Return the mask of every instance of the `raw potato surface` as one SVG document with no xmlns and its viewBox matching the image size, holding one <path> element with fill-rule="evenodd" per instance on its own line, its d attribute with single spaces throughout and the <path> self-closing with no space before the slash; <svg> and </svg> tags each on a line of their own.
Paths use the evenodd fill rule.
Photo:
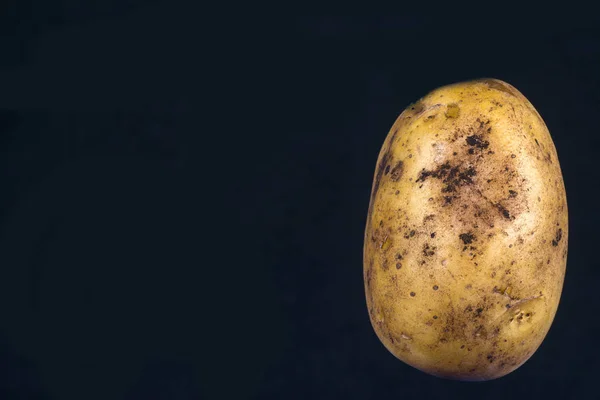
<svg viewBox="0 0 600 400">
<path fill-rule="evenodd" d="M 565 188 L 555 147 L 545 123 L 530 102 L 513 86 L 496 79 L 482 79 L 441 87 L 407 108 L 397 119 L 384 142 L 377 162 L 368 214 L 364 246 L 364 276 L 367 306 L 373 328 L 385 347 L 405 363 L 435 376 L 464 380 L 488 380 L 506 375 L 526 362 L 541 344 L 551 325 L 559 303 L 566 268 L 568 233 L 568 218 Z"/>
</svg>

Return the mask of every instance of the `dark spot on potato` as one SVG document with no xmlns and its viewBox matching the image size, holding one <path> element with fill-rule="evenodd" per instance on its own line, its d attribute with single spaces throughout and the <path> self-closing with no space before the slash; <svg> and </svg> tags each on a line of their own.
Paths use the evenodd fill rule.
<svg viewBox="0 0 600 400">
<path fill-rule="evenodd" d="M 427 257 L 432 256 L 436 253 L 435 252 L 436 247 L 430 247 L 428 243 L 425 243 L 424 247 L 423 245 L 423 255 Z"/>
<path fill-rule="evenodd" d="M 562 238 L 562 230 L 563 229 L 559 228 L 556 233 L 555 239 L 553 240 L 552 241 L 552 246 L 556 247 Z"/>
<path fill-rule="evenodd" d="M 389 173 L 390 169 L 390 165 L 387 165 L 385 169 L 385 170 L 384 174 L 387 175 Z"/>
<path fill-rule="evenodd" d="M 413 297 L 415 297 L 416 293 L 414 292 L 410 292 L 410 296 Z"/>
<path fill-rule="evenodd" d="M 409 234 L 409 237 L 414 237 L 416 233 L 415 230 L 411 230 Z"/>
<path fill-rule="evenodd" d="M 481 149 L 485 149 L 489 147 L 489 141 L 483 139 L 481 135 L 476 134 L 469 136 L 466 138 L 466 142 L 469 146 Z"/>
<path fill-rule="evenodd" d="M 423 220 L 424 223 L 428 221 L 430 221 L 434 219 L 435 215 L 434 214 L 430 214 L 426 216 L 425 216 Z"/>
<path fill-rule="evenodd" d="M 403 259 L 403 256 L 399 253 L 397 254 L 396 255 L 396 259 L 401 260 Z"/>
<path fill-rule="evenodd" d="M 402 268 L 402 264 L 399 262 L 397 262 L 396 265 L 396 269 L 398 270 Z"/>
<path fill-rule="evenodd" d="M 459 237 L 463 242 L 465 245 L 470 244 L 476 239 L 473 233 L 471 232 L 467 232 L 469 233 L 463 233 L 459 235 Z"/>
<path fill-rule="evenodd" d="M 436 236 L 436 232 L 432 232 L 430 235 L 431 238 L 435 238 Z"/>
<path fill-rule="evenodd" d="M 445 161 L 445 163 L 438 167 L 436 170 L 430 171 L 423 169 L 420 174 L 416 181 L 417 182 L 421 181 L 425 181 L 429 176 L 431 176 L 435 178 L 440 178 L 446 176 L 451 167 L 449 163 Z"/>
<path fill-rule="evenodd" d="M 457 152 L 453 152 L 453 154 L 455 157 L 458 153 Z"/>
<path fill-rule="evenodd" d="M 472 177 L 476 175 L 476 171 L 472 166 L 470 167 L 469 167 L 465 170 L 459 173 L 459 178 L 460 180 L 469 184 L 473 183 Z"/>
<path fill-rule="evenodd" d="M 438 319 L 438 317 L 439 316 L 435 315 L 434 314 L 433 319 Z"/>
<path fill-rule="evenodd" d="M 517 196 L 517 192 L 513 190 L 509 190 L 509 197 L 513 198 Z"/>
<path fill-rule="evenodd" d="M 516 158 L 516 155 L 515 154 L 511 154 L 511 158 L 514 158 L 512 159 Z"/>
<path fill-rule="evenodd" d="M 536 144 L 539 148 L 540 145 L 537 139 L 535 139 Z"/>
<path fill-rule="evenodd" d="M 427 178 L 432 177 L 440 180 L 445 184 L 441 191 L 444 193 L 451 193 L 456 192 L 457 187 L 474 184 L 473 177 L 477 175 L 475 168 L 471 166 L 463 170 L 458 166 L 452 167 L 449 162 L 445 162 L 436 169 L 431 171 L 423 169 L 420 173 L 416 181 L 425 181 Z M 444 196 L 444 205 L 450 204 L 454 198 L 450 196 Z"/>
<path fill-rule="evenodd" d="M 497 205 L 496 203 L 496 207 L 503 217 L 510 220 L 511 218 L 509 211 L 503 206 L 502 205 L 498 203 Z"/>
<path fill-rule="evenodd" d="M 433 288 L 433 290 L 438 290 L 439 289 L 438 285 L 434 285 Z"/>
<path fill-rule="evenodd" d="M 396 182 L 400 180 L 403 174 L 404 166 L 403 161 L 398 161 L 398 162 L 391 171 L 390 178 L 392 181 Z"/>
</svg>

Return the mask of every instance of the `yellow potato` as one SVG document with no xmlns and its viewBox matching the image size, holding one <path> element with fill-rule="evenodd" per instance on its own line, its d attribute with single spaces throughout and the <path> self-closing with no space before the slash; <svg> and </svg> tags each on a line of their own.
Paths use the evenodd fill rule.
<svg viewBox="0 0 600 400">
<path fill-rule="evenodd" d="M 551 325 L 558 307 L 566 267 L 568 232 L 568 218 L 565 188 L 555 148 L 545 123 L 530 102 L 513 86 L 496 79 L 482 79 L 442 87 L 433 91 L 404 111 L 395 122 L 381 149 L 373 182 L 364 243 L 364 273 L 367 307 L 376 334 L 387 349 L 405 363 L 435 376 L 463 380 L 489 380 L 508 374 L 528 360 L 541 344 Z"/>
</svg>

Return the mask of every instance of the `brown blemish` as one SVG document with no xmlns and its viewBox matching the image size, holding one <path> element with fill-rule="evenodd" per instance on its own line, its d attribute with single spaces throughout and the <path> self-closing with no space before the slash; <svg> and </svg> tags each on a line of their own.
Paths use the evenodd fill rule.
<svg viewBox="0 0 600 400">
<path fill-rule="evenodd" d="M 436 232 L 432 232 L 430 235 L 431 238 L 435 238 L 436 236 Z"/>
<path fill-rule="evenodd" d="M 475 135 L 468 136 L 466 139 L 467 144 L 472 147 L 478 148 L 483 150 L 489 147 L 489 141 L 483 139 L 481 135 L 473 134 Z M 470 154 L 474 154 L 471 151 Z"/>
<path fill-rule="evenodd" d="M 438 290 L 439 289 L 438 285 L 434 285 L 433 288 L 433 290 Z"/>
<path fill-rule="evenodd" d="M 430 247 L 428 243 L 424 243 L 426 244 L 423 247 L 423 255 L 426 257 L 433 256 L 435 253 L 436 247 Z"/>
<path fill-rule="evenodd" d="M 473 233 L 471 232 L 467 232 L 469 233 L 463 233 L 459 235 L 459 237 L 463 242 L 466 245 L 470 244 L 476 239 Z"/>
<path fill-rule="evenodd" d="M 509 220 L 511 219 L 511 216 L 509 212 L 505 207 L 498 203 L 497 205 L 496 203 L 496 207 L 503 217 Z"/>
<path fill-rule="evenodd" d="M 552 246 L 556 247 L 562 238 L 562 230 L 563 229 L 559 228 L 556 233 L 555 239 L 553 240 L 552 241 Z"/>
<path fill-rule="evenodd" d="M 466 185 L 470 185 L 474 183 L 473 178 L 477 173 L 474 167 L 470 166 L 468 168 L 461 170 L 459 165 L 452 167 L 449 162 L 445 162 L 436 169 L 434 170 L 427 170 L 423 169 L 415 182 L 423 182 L 427 180 L 427 178 L 432 177 L 440 180 L 446 185 L 441 189 L 442 193 L 450 193 L 455 192 L 457 187 Z M 452 196 L 444 196 L 445 204 L 450 204 L 452 201 Z"/>
<path fill-rule="evenodd" d="M 430 214 L 430 215 L 425 216 L 423 220 L 424 223 L 428 221 L 433 220 L 435 216 L 434 214 Z"/>
<path fill-rule="evenodd" d="M 403 174 L 404 169 L 404 165 L 403 161 L 398 161 L 398 162 L 391 171 L 390 178 L 393 182 L 396 182 L 400 180 Z"/>
<path fill-rule="evenodd" d="M 410 296 L 413 297 L 415 297 L 416 293 L 414 292 L 410 292 Z"/>
</svg>

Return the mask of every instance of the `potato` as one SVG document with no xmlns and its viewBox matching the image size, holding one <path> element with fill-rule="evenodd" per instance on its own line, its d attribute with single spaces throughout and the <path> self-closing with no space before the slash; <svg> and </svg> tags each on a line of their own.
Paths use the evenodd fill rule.
<svg viewBox="0 0 600 400">
<path fill-rule="evenodd" d="M 566 266 L 568 233 L 568 217 L 565 188 L 554 144 L 543 120 L 528 100 L 510 84 L 494 79 L 481 79 L 437 88 L 401 113 L 386 138 L 379 155 L 373 182 L 364 241 L 364 276 L 367 307 L 374 330 L 385 347 L 399 359 L 420 370 L 438 377 L 472 381 L 490 380 L 506 375 L 526 362 L 538 348 L 549 330 L 559 304 Z"/>
</svg>

